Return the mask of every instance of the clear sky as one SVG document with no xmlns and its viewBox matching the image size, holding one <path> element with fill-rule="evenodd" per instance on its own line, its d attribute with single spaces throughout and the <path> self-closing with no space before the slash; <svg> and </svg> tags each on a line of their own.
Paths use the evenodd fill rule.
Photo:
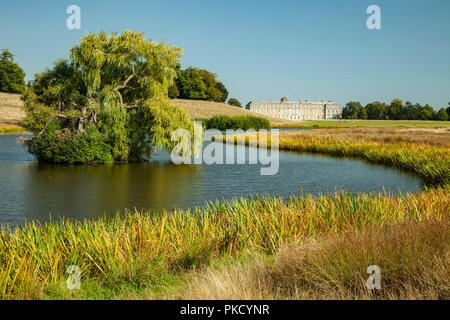
<svg viewBox="0 0 450 320">
<path fill-rule="evenodd" d="M 334 100 L 342 105 L 351 100 L 365 104 L 376 100 L 388 102 L 397 97 L 405 101 L 431 104 L 435 108 L 446 107 L 450 99 L 450 0 L 312 0 L 280 1 L 230 0 L 167 0 L 150 1 L 138 0 L 106 1 L 58 0 L 50 1 L 0 0 L 0 48 L 9 48 L 16 56 L 16 60 L 24 69 L 28 80 L 60 57 L 67 57 L 67 52 L 84 34 L 101 30 L 119 32 L 127 29 L 145 32 L 146 36 L 154 40 L 163 40 L 184 49 L 183 67 L 194 66 L 214 71 L 230 91 L 230 97 L 236 97 L 244 104 L 252 100 L 277 100 L 284 95 L 293 100 Z M 81 7 L 81 30 L 70 30 L 66 28 L 67 8 L 71 3 Z M 367 30 L 367 7 L 374 4 L 381 8 L 381 30 Z"/>
</svg>

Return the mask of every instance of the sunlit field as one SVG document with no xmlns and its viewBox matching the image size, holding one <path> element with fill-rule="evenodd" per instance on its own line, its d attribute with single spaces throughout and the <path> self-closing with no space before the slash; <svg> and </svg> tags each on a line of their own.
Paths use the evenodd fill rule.
<svg viewBox="0 0 450 320">
<path fill-rule="evenodd" d="M 302 128 L 323 128 L 356 127 L 450 127 L 450 121 L 431 121 L 409 120 L 350 120 L 306 120 L 301 122 L 297 124 L 282 126 L 277 127 Z"/>
</svg>

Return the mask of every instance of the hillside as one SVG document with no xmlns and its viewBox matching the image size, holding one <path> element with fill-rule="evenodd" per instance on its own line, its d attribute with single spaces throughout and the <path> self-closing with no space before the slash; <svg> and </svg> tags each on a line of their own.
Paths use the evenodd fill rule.
<svg viewBox="0 0 450 320">
<path fill-rule="evenodd" d="M 211 102 L 207 101 L 175 99 L 174 102 L 187 110 L 192 119 L 199 119 L 210 118 L 215 115 L 243 116 L 250 115 L 255 115 L 254 113 L 245 109 L 231 106 L 221 103 Z M 20 98 L 19 94 L 0 93 L 0 125 L 18 125 L 25 118 L 25 113 L 22 107 L 23 103 Z M 285 120 L 272 117 L 259 115 L 269 120 L 272 126 L 295 125 L 298 121 Z"/>
<path fill-rule="evenodd" d="M 257 116 L 268 119 L 272 126 L 295 125 L 301 121 L 288 120 L 257 114 L 243 108 L 235 107 L 222 103 L 212 102 L 208 101 L 194 100 L 189 100 L 175 99 L 173 101 L 187 110 L 189 114 L 192 119 L 201 119 L 210 118 L 215 115 L 242 116 Z"/>
<path fill-rule="evenodd" d="M 13 94 L 5 93 L 0 92 L 0 124 L 9 124 L 16 125 L 20 123 L 25 117 L 25 113 L 22 107 L 23 103 L 21 100 L 21 95 L 17 94 Z"/>
</svg>

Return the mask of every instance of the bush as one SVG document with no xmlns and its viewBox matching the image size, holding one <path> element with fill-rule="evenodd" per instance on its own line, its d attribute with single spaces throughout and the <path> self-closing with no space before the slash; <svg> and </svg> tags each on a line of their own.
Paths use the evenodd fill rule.
<svg viewBox="0 0 450 320">
<path fill-rule="evenodd" d="M 81 133 L 77 133 L 66 128 L 61 129 L 61 125 L 55 122 L 51 122 L 47 127 L 39 138 L 30 139 L 26 143 L 30 152 L 35 155 L 40 162 L 47 162 L 63 164 L 98 163 L 109 163 L 113 162 L 113 158 L 111 148 L 104 140 L 103 136 L 96 127 L 92 126 L 85 132 Z"/>
<path fill-rule="evenodd" d="M 234 98 L 230 98 L 227 103 L 228 103 L 228 105 L 239 107 L 243 107 L 242 106 L 239 100 L 238 100 Z"/>
<path fill-rule="evenodd" d="M 251 116 L 238 116 L 232 117 L 224 115 L 218 115 L 213 117 L 206 122 L 206 129 L 212 129 L 212 128 L 220 130 L 233 129 L 242 129 L 244 130 L 253 129 L 257 130 L 262 129 L 270 129 L 270 124 L 267 119 Z"/>
</svg>

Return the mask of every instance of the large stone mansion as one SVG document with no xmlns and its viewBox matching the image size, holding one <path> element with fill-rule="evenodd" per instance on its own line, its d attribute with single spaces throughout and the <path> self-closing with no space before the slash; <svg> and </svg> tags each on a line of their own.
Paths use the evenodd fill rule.
<svg viewBox="0 0 450 320">
<path fill-rule="evenodd" d="M 246 109 L 254 112 L 284 119 L 301 120 L 337 119 L 341 117 L 340 105 L 334 102 L 328 101 L 329 102 L 317 101 L 288 101 L 288 98 L 284 97 L 279 102 L 265 101 L 258 101 L 250 102 L 246 105 Z"/>
</svg>

